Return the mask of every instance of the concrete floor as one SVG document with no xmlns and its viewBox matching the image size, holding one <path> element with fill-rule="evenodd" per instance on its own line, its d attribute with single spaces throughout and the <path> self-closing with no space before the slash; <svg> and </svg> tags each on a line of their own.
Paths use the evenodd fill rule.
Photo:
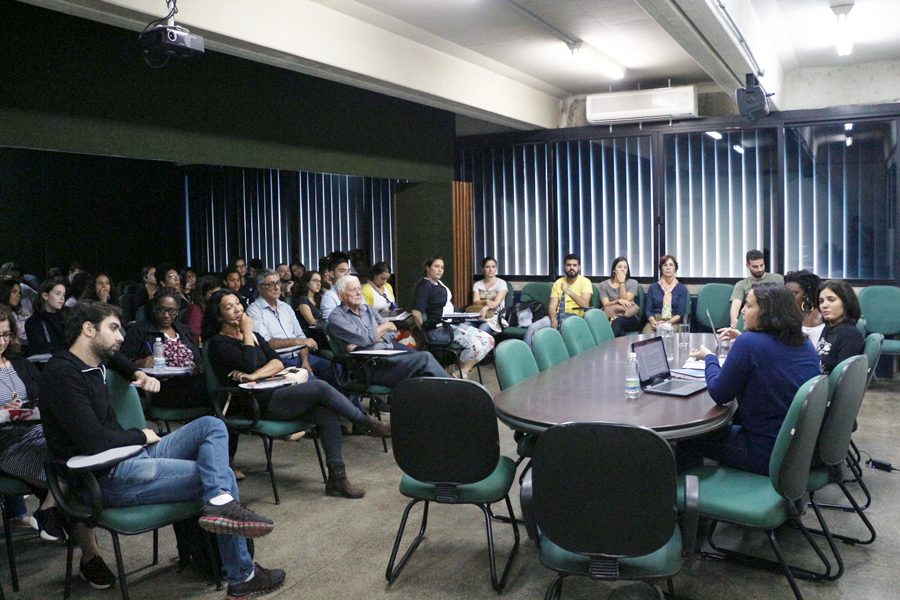
<svg viewBox="0 0 900 600">
<path fill-rule="evenodd" d="M 268 597 L 338 600 L 351 598 L 428 599 L 495 598 L 489 579 L 483 517 L 476 507 L 432 505 L 427 536 L 394 585 L 387 586 L 384 572 L 406 500 L 397 492 L 401 474 L 390 454 L 383 454 L 380 442 L 369 437 L 344 437 L 344 455 L 351 481 L 368 491 L 364 500 L 326 498 L 311 441 L 276 443 L 275 458 L 282 503 L 274 505 L 260 440 L 243 437 L 236 462 L 248 477 L 241 484 L 241 496 L 254 510 L 277 521 L 275 533 L 257 542 L 256 560 L 264 566 L 282 568 L 288 573 L 285 587 Z M 841 546 L 847 573 L 835 583 L 799 582 L 806 599 L 829 600 L 842 598 L 893 599 L 900 597 L 897 557 L 900 553 L 900 533 L 894 513 L 900 506 L 900 474 L 868 470 L 865 478 L 876 500 L 867 512 L 878 531 L 878 538 L 872 546 Z M 123 541 L 130 593 L 134 600 L 169 598 L 221 598 L 225 596 L 192 571 L 176 573 L 175 537 L 169 529 L 161 534 L 161 560 L 158 566 L 141 569 L 151 560 L 149 533 Z M 698 600 L 769 598 L 793 598 L 784 576 L 697 558 L 687 562 L 675 580 L 677 595 Z M 63 596 L 65 550 L 27 535 L 15 542 L 21 591 L 13 594 L 5 557 L 0 564 L 0 579 L 8 598 L 50 598 Z M 864 453 L 900 465 L 898 402 L 900 398 L 900 379 L 879 382 L 867 393 L 854 439 Z M 523 540 L 502 596 L 511 599 L 541 599 L 554 575 L 540 564 L 535 546 L 529 542 L 522 529 Z M 626 583 L 603 584 L 577 578 L 567 579 L 563 598 L 655 598 L 647 585 Z M 812 566 L 810 551 L 797 532 L 786 531 L 778 535 L 789 560 Z M 744 548 L 769 553 L 762 534 L 723 530 L 726 539 Z M 826 516 L 833 531 L 865 533 L 855 515 L 829 510 Z M 118 588 L 99 592 L 76 579 L 73 598 L 118 599 Z M 493 528 L 499 557 L 502 562 L 513 540 L 509 526 L 498 523 Z M 502 453 L 515 458 L 511 432 L 500 424 Z M 98 534 L 108 564 L 114 569 L 112 546 L 108 533 Z M 486 387 L 493 393 L 499 391 L 492 366 L 483 369 Z M 413 528 L 417 528 L 420 508 L 409 519 Z M 513 505 L 518 512 L 518 489 L 513 489 Z M 818 497 L 838 499 L 829 489 Z M 806 524 L 814 520 L 811 510 Z"/>
</svg>

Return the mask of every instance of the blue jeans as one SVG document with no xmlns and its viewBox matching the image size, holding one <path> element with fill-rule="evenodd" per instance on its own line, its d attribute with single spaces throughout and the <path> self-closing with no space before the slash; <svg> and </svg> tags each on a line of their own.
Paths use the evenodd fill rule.
<svg viewBox="0 0 900 600">
<path fill-rule="evenodd" d="M 210 415 L 188 423 L 147 448 L 140 455 L 117 464 L 110 474 L 99 480 L 105 505 L 118 507 L 193 500 L 199 498 L 207 501 L 223 493 L 228 493 L 238 500 L 238 490 L 233 471 L 229 468 L 228 433 L 223 422 Z M 217 534 L 217 540 L 223 564 L 225 579 L 230 583 L 241 583 L 253 572 L 254 566 L 244 540 L 238 536 Z"/>
</svg>

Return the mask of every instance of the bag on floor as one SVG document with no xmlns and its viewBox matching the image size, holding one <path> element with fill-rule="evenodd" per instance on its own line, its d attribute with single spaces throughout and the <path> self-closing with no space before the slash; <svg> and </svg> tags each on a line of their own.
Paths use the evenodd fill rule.
<svg viewBox="0 0 900 600">
<path fill-rule="evenodd" d="M 515 327 L 526 328 L 536 321 L 540 320 L 548 315 L 547 310 L 541 302 L 536 300 L 519 302 L 501 312 L 499 322 L 504 329 L 508 327 Z"/>
</svg>

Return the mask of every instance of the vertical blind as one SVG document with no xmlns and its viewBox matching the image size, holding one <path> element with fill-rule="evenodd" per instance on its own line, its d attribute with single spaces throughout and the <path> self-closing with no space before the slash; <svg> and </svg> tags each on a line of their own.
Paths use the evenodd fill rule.
<svg viewBox="0 0 900 600">
<path fill-rule="evenodd" d="M 259 258 L 268 267 L 299 260 L 313 270 L 321 259 L 336 250 L 365 249 L 373 262 L 384 261 L 393 267 L 393 208 L 394 180 L 269 169 L 253 169 L 197 167 L 188 169 L 185 178 L 188 235 L 191 259 L 195 267 L 220 273 L 234 257 Z"/>
</svg>

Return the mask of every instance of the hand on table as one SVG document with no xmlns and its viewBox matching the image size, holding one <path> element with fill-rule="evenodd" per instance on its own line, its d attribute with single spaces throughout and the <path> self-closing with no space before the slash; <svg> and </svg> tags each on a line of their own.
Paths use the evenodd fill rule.
<svg viewBox="0 0 900 600">
<path fill-rule="evenodd" d="M 256 378 L 253 374 L 249 374 L 236 370 L 229 373 L 229 378 L 239 383 L 254 382 Z"/>
<path fill-rule="evenodd" d="M 159 392 L 160 388 L 160 381 L 153 377 L 142 371 L 137 371 L 134 376 L 133 382 L 139 384 L 146 392 L 155 393 Z M 151 367 L 152 365 L 152 357 L 151 359 Z"/>
<path fill-rule="evenodd" d="M 698 359 L 696 360 L 704 361 L 706 356 L 713 354 L 710 350 L 703 345 L 701 345 L 699 349 L 691 349 L 689 354 L 691 358 Z"/>
</svg>

